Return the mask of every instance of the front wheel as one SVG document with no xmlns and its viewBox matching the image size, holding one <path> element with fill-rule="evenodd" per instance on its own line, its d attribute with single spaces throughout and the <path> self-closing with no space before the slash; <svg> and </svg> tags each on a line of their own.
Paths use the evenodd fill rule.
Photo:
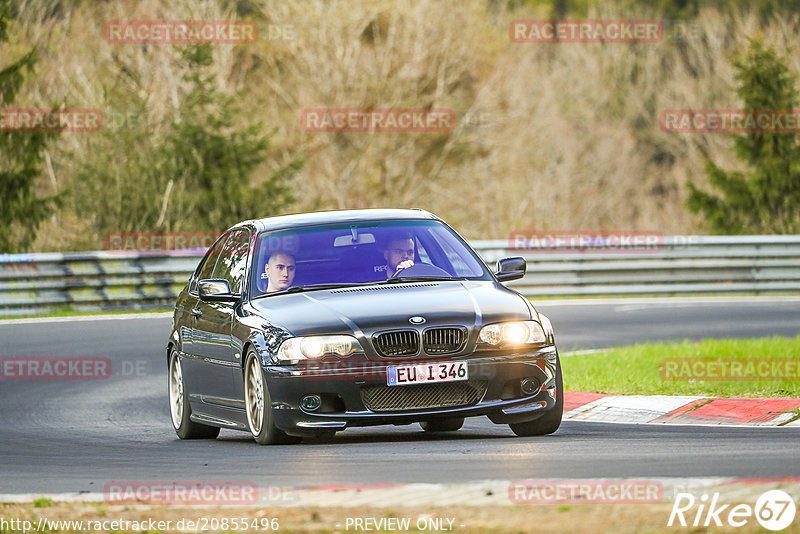
<svg viewBox="0 0 800 534">
<path fill-rule="evenodd" d="M 188 393 L 183 378 L 180 360 L 177 351 L 173 349 L 170 354 L 169 363 L 169 395 L 170 411 L 172 423 L 178 437 L 182 439 L 215 439 L 220 432 L 220 428 L 197 423 L 191 420 L 191 410 L 188 400 Z"/>
<path fill-rule="evenodd" d="M 255 351 L 251 350 L 248 354 L 245 365 L 244 377 L 245 393 L 245 403 L 248 426 L 257 443 L 263 445 L 298 442 L 298 439 L 287 435 L 275 426 L 270 397 L 264 372 Z"/>
<path fill-rule="evenodd" d="M 535 420 L 526 422 L 511 424 L 509 425 L 512 431 L 518 436 L 534 436 L 545 435 L 553 433 L 559 428 L 562 419 L 563 411 L 563 385 L 561 367 L 559 358 L 556 368 L 556 402 L 554 407 Z"/>
</svg>

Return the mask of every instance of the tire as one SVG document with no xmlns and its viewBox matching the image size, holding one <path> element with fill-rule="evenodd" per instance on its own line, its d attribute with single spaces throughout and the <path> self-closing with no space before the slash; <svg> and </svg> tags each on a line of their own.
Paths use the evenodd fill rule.
<svg viewBox="0 0 800 534">
<path fill-rule="evenodd" d="M 293 436 L 289 436 L 275 426 L 269 391 L 266 382 L 266 378 L 259 359 L 252 348 L 248 353 L 245 363 L 244 376 L 245 407 L 248 427 L 256 442 L 261 445 L 267 445 L 283 443 L 298 443 L 301 439 Z"/>
<path fill-rule="evenodd" d="M 438 432 L 457 431 L 464 425 L 464 418 L 456 418 L 433 419 L 428 421 L 422 421 L 420 424 L 424 432 Z"/>
<path fill-rule="evenodd" d="M 556 404 L 552 409 L 546 412 L 540 417 L 532 421 L 512 424 L 509 425 L 512 431 L 518 436 L 540 436 L 554 433 L 559 427 L 562 419 L 563 411 L 563 384 L 560 360 L 557 360 L 556 375 Z"/>
<path fill-rule="evenodd" d="M 220 428 L 197 423 L 191 420 L 191 408 L 188 400 L 189 396 L 183 380 L 181 363 L 176 350 L 172 349 L 169 360 L 168 379 L 168 389 L 171 420 L 176 433 L 180 439 L 215 439 L 220 432 Z"/>
</svg>

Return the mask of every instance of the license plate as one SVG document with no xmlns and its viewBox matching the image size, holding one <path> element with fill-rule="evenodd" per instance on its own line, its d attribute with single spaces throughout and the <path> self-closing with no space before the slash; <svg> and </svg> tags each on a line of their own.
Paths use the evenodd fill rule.
<svg viewBox="0 0 800 534">
<path fill-rule="evenodd" d="M 405 366 L 391 366 L 387 367 L 387 385 L 392 386 L 437 382 L 464 381 L 468 379 L 468 363 L 464 361 L 458 362 L 442 362 L 418 364 Z"/>
</svg>

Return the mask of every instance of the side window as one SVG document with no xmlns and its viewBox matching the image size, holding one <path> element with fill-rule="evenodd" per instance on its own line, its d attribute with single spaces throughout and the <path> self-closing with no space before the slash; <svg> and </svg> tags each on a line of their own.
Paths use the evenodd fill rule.
<svg viewBox="0 0 800 534">
<path fill-rule="evenodd" d="M 224 236 L 218 240 L 212 248 L 208 250 L 201 263 L 201 265 L 190 287 L 191 293 L 196 291 L 197 280 L 213 278 L 212 274 L 222 251 L 228 237 Z"/>
<path fill-rule="evenodd" d="M 242 280 L 244 276 L 246 267 L 249 247 L 250 235 L 247 230 L 240 230 L 232 232 L 225 245 L 214 269 L 212 278 L 219 279 L 224 279 L 228 281 L 232 292 L 237 293 L 241 292 Z"/>
</svg>

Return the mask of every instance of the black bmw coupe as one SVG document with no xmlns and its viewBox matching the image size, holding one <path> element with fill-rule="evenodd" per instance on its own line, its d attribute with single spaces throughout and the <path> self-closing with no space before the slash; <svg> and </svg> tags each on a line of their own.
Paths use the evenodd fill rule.
<svg viewBox="0 0 800 534">
<path fill-rule="evenodd" d="M 471 247 L 447 224 L 426 210 L 372 210 L 368 209 L 290 215 L 241 222 L 226 231 L 206 253 L 177 300 L 167 351 L 170 415 L 179 438 L 215 438 L 222 427 L 250 432 L 259 444 L 289 443 L 307 436 L 327 436 L 354 426 L 419 423 L 426 432 L 458 431 L 465 417 L 487 415 L 496 424 L 508 424 L 515 434 L 522 436 L 553 434 L 560 425 L 563 408 L 561 369 L 551 323 L 524 297 L 500 283 L 522 277 L 527 267 L 523 258 L 503 258 L 493 274 Z"/>
</svg>

